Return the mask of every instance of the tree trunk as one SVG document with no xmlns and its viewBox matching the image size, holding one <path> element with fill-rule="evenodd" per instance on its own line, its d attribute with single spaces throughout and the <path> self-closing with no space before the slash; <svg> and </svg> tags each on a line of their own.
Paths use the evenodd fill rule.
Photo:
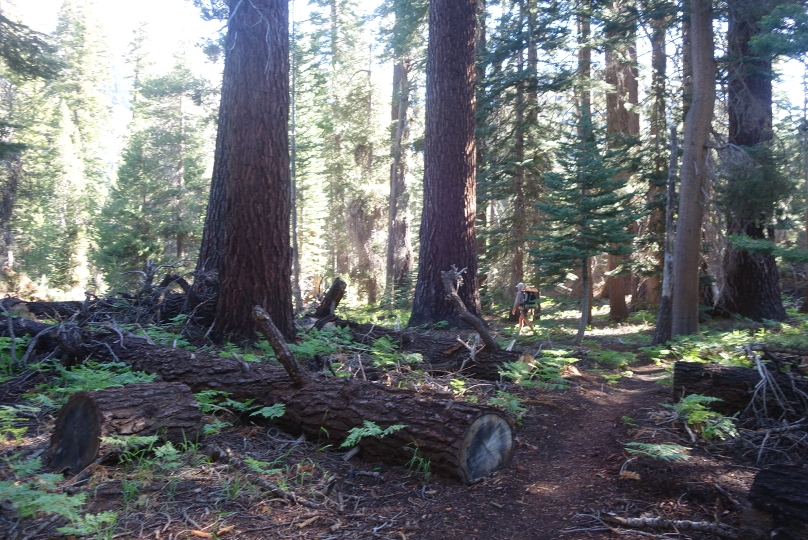
<svg viewBox="0 0 808 540">
<path fill-rule="evenodd" d="M 342 444 L 352 428 L 362 428 L 364 421 L 372 421 L 384 430 L 394 424 L 403 424 L 405 428 L 382 439 L 365 438 L 358 445 L 369 459 L 377 459 L 396 464 L 409 463 L 414 457 L 430 463 L 433 472 L 453 477 L 465 482 L 473 482 L 494 471 L 506 466 L 512 450 L 512 434 L 510 424 L 497 409 L 454 401 L 451 395 L 398 389 L 354 379 L 318 378 L 305 373 L 295 381 L 283 367 L 269 363 L 247 363 L 237 358 L 224 358 L 202 351 L 194 352 L 149 344 L 145 339 L 120 336 L 116 333 L 87 332 L 62 332 L 58 337 L 62 348 L 76 357 L 125 362 L 140 371 L 158 374 L 163 381 L 184 383 L 194 391 L 210 389 L 227 392 L 232 399 L 241 401 L 252 399 L 256 405 L 269 406 L 279 403 L 286 403 L 286 414 L 275 421 L 282 429 L 333 445 Z"/>
<path fill-rule="evenodd" d="M 704 203 L 703 192 L 709 178 L 708 144 L 715 100 L 715 63 L 713 55 L 712 3 L 707 0 L 691 0 L 690 34 L 691 38 L 691 61 L 693 73 L 692 102 L 687 115 L 684 134 L 679 214 L 676 230 L 673 277 L 674 285 L 672 300 L 672 335 L 685 335 L 697 332 L 699 319 L 699 266 L 701 258 L 701 234 Z"/>
<path fill-rule="evenodd" d="M 611 136 L 608 144 L 610 148 L 630 148 L 628 142 L 630 138 L 638 136 L 640 131 L 639 114 L 635 109 L 639 99 L 638 75 L 636 65 L 636 40 L 635 29 L 620 28 L 621 32 L 626 34 L 622 39 L 606 50 L 605 61 L 605 81 L 612 88 L 606 93 L 607 115 L 607 134 Z M 615 321 L 622 321 L 628 317 L 629 312 L 625 297 L 630 287 L 625 286 L 632 281 L 630 276 L 620 275 L 607 277 L 607 287 L 609 291 L 610 314 L 609 319 Z M 608 254 L 608 270 L 615 270 L 622 264 L 629 260 L 629 256 Z M 615 13 L 625 9 L 621 0 L 614 0 L 611 5 Z M 610 32 L 608 37 L 617 42 L 617 32 Z"/>
<path fill-rule="evenodd" d="M 395 124 L 392 145 L 393 162 L 391 162 L 387 256 L 386 268 L 388 304 L 391 309 L 396 306 L 398 295 L 404 290 L 406 281 L 412 268 L 413 260 L 409 226 L 409 198 L 407 181 L 408 163 L 407 144 L 409 140 L 409 124 L 408 119 L 411 85 L 409 78 L 409 61 L 400 60 L 394 65 L 393 82 L 393 104 L 391 114 L 392 120 Z"/>
<path fill-rule="evenodd" d="M 760 33 L 759 21 L 770 9 L 767 3 L 733 0 L 728 2 L 729 18 L 727 37 L 728 75 L 727 79 L 728 99 L 728 143 L 746 149 L 757 148 L 761 155 L 767 151 L 763 147 L 772 139 L 772 55 L 759 55 L 752 50 L 751 40 Z M 756 255 L 729 245 L 724 260 L 724 284 L 719 305 L 726 311 L 756 320 L 768 319 L 784 320 L 786 315 L 780 295 L 779 274 L 774 254 Z M 765 239 L 766 223 L 773 221 L 772 208 L 757 208 L 749 204 L 747 209 L 740 209 L 732 205 L 727 211 L 728 234 L 738 234 L 757 239 Z M 771 190 L 773 184 L 765 173 L 758 179 L 745 179 L 746 184 L 755 180 L 762 191 Z M 730 185 L 742 181 L 733 177 L 729 179 Z M 752 192 L 754 186 L 748 186 L 743 191 Z"/>
<path fill-rule="evenodd" d="M 667 229 L 665 188 L 668 178 L 668 150 L 665 143 L 666 125 L 666 77 L 667 57 L 665 49 L 666 39 L 666 27 L 664 14 L 651 18 L 652 80 L 651 87 L 652 105 L 649 129 L 649 135 L 652 152 L 652 170 L 647 198 L 647 203 L 650 213 L 648 220 L 648 234 L 655 249 L 653 254 L 657 271 L 646 279 L 644 305 L 652 306 L 661 303 L 661 283 L 663 279 L 666 250 Z"/>
<path fill-rule="evenodd" d="M 222 106 L 227 123 L 220 126 L 216 152 L 223 165 L 225 199 L 214 204 L 224 204 L 224 240 L 218 272 L 221 285 L 213 334 L 218 339 L 254 339 L 256 335 L 250 313 L 256 303 L 266 309 L 288 340 L 294 337 L 293 312 L 291 294 L 291 256 L 290 235 L 291 193 L 289 171 L 288 119 L 289 107 L 289 60 L 288 3 L 283 0 L 257 0 L 238 4 L 229 18 L 226 51 Z"/>
<path fill-rule="evenodd" d="M 577 333 L 574 342 L 574 346 L 581 346 L 584 337 L 587 325 L 591 323 L 591 274 L 589 257 L 582 260 L 581 271 L 582 292 L 581 307 L 581 316 L 579 320 Z"/>
<path fill-rule="evenodd" d="M 454 265 L 466 271 L 465 284 L 458 293 L 469 311 L 476 315 L 481 313 L 477 274 L 477 246 L 475 232 L 476 203 L 475 182 L 475 54 L 476 0 L 435 0 L 430 3 L 426 95 L 426 116 L 424 156 L 424 203 L 420 233 L 419 272 L 410 322 L 411 326 L 434 323 L 445 320 L 453 327 L 459 324 L 458 313 L 445 298 L 440 272 Z"/>
<path fill-rule="evenodd" d="M 312 316 L 316 318 L 322 318 L 330 315 L 334 315 L 336 307 L 338 306 L 346 291 L 347 285 L 340 277 L 336 278 L 324 297 L 320 305 L 315 311 Z"/>
<path fill-rule="evenodd" d="M 676 197 L 675 185 L 678 168 L 678 142 L 676 128 L 672 126 L 670 136 L 670 161 L 668 169 L 668 179 L 665 212 L 665 231 L 662 288 L 657 320 L 653 341 L 654 344 L 667 343 L 672 337 L 672 312 L 673 270 L 673 250 L 675 201 Z"/>
<path fill-rule="evenodd" d="M 698 394 L 720 398 L 722 401 L 709 404 L 710 408 L 729 416 L 745 410 L 753 398 L 756 386 L 761 382 L 761 374 L 755 369 L 686 362 L 676 362 L 674 369 L 674 397 L 677 401 L 690 394 Z M 766 392 L 766 408 L 770 417 L 776 417 L 785 412 L 791 414 L 795 411 L 808 411 L 808 398 L 801 394 L 808 394 L 808 379 L 796 376 L 769 372 L 782 392 L 784 397 L 792 407 L 793 411 L 785 411 L 777 402 L 777 396 L 770 392 Z"/>
<path fill-rule="evenodd" d="M 59 412 L 50 443 L 50 454 L 51 464 L 56 470 L 68 468 L 74 475 L 98 458 L 116 447 L 103 442 L 102 438 L 114 436 L 148 436 L 157 435 L 163 440 L 175 443 L 196 442 L 200 436 L 203 422 L 199 406 L 187 385 L 176 382 L 161 382 L 130 385 L 74 394 Z"/>
</svg>

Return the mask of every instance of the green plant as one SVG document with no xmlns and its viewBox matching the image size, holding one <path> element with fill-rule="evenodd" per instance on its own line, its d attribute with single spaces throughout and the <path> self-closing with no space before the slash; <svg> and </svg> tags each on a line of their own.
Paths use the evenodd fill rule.
<svg viewBox="0 0 808 540">
<path fill-rule="evenodd" d="M 23 413 L 31 414 L 39 412 L 39 407 L 30 406 L 22 404 L 17 406 L 5 405 L 0 406 L 0 436 L 4 440 L 10 437 L 15 439 L 16 444 L 20 444 L 28 428 L 16 425 L 25 420 L 17 415 Z"/>
<path fill-rule="evenodd" d="M 13 339 L 9 337 L 0 337 L 0 382 L 13 375 L 15 370 L 15 358 L 18 362 L 23 356 L 30 340 L 30 336 L 21 336 Z"/>
<path fill-rule="evenodd" d="M 633 418 L 626 416 L 622 416 L 621 419 L 626 426 L 631 427 L 637 427 L 639 426 L 635 423 Z"/>
<path fill-rule="evenodd" d="M 413 451 L 413 455 L 406 465 L 408 470 L 417 474 L 420 473 L 424 474 L 425 478 L 428 480 L 431 475 L 431 461 L 419 455 L 419 448 L 414 445 Z"/>
<path fill-rule="evenodd" d="M 463 396 L 468 390 L 467 386 L 468 382 L 462 379 L 451 379 L 449 384 L 455 396 Z"/>
<path fill-rule="evenodd" d="M 62 480 L 62 475 L 45 473 L 34 475 L 42 466 L 40 457 L 19 462 L 20 455 L 16 454 L 4 459 L 16 478 L 0 482 L 0 501 L 9 501 L 17 511 L 20 518 L 30 517 L 39 514 L 56 514 L 66 517 L 75 523 L 79 517 L 78 510 L 85 502 L 86 493 L 71 495 L 58 491 L 57 483 Z"/>
<path fill-rule="evenodd" d="M 203 433 L 206 435 L 213 435 L 219 433 L 221 430 L 232 426 L 232 423 L 222 421 L 218 419 L 214 419 L 212 422 L 206 423 L 203 427 Z"/>
<path fill-rule="evenodd" d="M 527 361 L 504 362 L 499 373 L 502 379 L 511 381 L 526 387 L 538 387 L 550 390 L 565 389 L 569 387 L 568 383 L 561 375 L 564 368 L 568 365 L 578 360 L 568 356 L 569 352 L 561 350 L 549 350 L 543 352 L 541 357 Z"/>
<path fill-rule="evenodd" d="M 374 342 L 371 350 L 374 360 L 373 364 L 384 369 L 391 369 L 400 370 L 402 364 L 411 365 L 422 363 L 423 359 L 421 353 L 403 353 L 399 351 L 395 342 L 387 336 L 384 336 Z"/>
<path fill-rule="evenodd" d="M 392 425 L 383 430 L 373 421 L 363 420 L 363 427 L 357 427 L 351 428 L 348 432 L 348 436 L 344 442 L 340 445 L 340 448 L 352 447 L 357 445 L 364 437 L 374 437 L 383 438 L 388 435 L 405 428 L 407 426 L 399 424 Z"/>
<path fill-rule="evenodd" d="M 174 446 L 172 442 L 168 441 L 165 444 L 154 449 L 154 456 L 160 468 L 167 470 L 173 470 L 181 466 L 183 457 L 181 451 Z"/>
<path fill-rule="evenodd" d="M 675 404 L 666 406 L 673 409 L 676 415 L 676 419 L 684 421 L 688 425 L 701 432 L 702 436 L 706 439 L 717 437 L 724 440 L 738 435 L 733 418 L 727 417 L 709 409 L 704 405 L 722 400 L 718 398 L 696 394 L 690 394 Z"/>
<path fill-rule="evenodd" d="M 509 393 L 502 391 L 498 391 L 496 396 L 489 398 L 488 402 L 491 405 L 499 407 L 514 415 L 518 423 L 521 422 L 525 414 L 529 410 L 521 405 L 521 399 Z"/>
<path fill-rule="evenodd" d="M 285 404 L 280 403 L 267 407 L 263 407 L 253 412 L 252 412 L 250 416 L 260 416 L 267 419 L 273 419 L 282 417 L 285 413 Z"/>
<path fill-rule="evenodd" d="M 675 444 L 652 444 L 636 442 L 629 442 L 624 445 L 629 453 L 666 461 L 673 461 L 677 462 L 689 460 L 691 456 L 685 453 L 692 448 L 685 447 Z"/>
<path fill-rule="evenodd" d="M 603 367 L 615 369 L 624 369 L 628 366 L 636 361 L 636 354 L 630 352 L 609 350 L 605 349 L 598 350 L 588 352 L 590 357 L 594 358 Z"/>
<path fill-rule="evenodd" d="M 127 364 L 120 362 L 98 363 L 92 361 L 81 365 L 74 366 L 69 369 L 57 364 L 56 368 L 62 387 L 54 390 L 62 396 L 61 400 L 66 400 L 69 396 L 80 391 L 90 391 L 130 384 L 151 382 L 155 380 L 156 375 L 133 371 Z"/>
<path fill-rule="evenodd" d="M 77 516 L 71 525 L 57 528 L 57 531 L 69 536 L 91 536 L 96 539 L 112 539 L 118 516 L 117 512 L 108 511 L 97 514 L 86 514 Z"/>
</svg>

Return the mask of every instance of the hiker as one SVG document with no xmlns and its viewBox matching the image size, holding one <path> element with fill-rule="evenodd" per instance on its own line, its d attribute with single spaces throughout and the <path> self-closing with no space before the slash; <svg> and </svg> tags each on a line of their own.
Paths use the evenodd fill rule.
<svg viewBox="0 0 808 540">
<path fill-rule="evenodd" d="M 533 327 L 532 322 L 529 320 L 527 312 L 528 306 L 528 294 L 524 283 L 518 283 L 516 287 L 517 291 L 511 314 L 516 315 L 518 311 L 519 318 L 518 323 L 518 334 L 521 335 L 522 328 L 526 324 L 532 329 Z"/>
</svg>

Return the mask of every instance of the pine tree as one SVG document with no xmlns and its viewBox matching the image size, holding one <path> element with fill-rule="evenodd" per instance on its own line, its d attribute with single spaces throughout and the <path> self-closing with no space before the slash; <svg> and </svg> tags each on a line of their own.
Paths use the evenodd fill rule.
<svg viewBox="0 0 808 540">
<path fill-rule="evenodd" d="M 536 265 L 543 285 L 554 285 L 564 281 L 568 273 L 580 269 L 584 283 L 582 298 L 581 319 L 575 343 L 580 346 L 587 324 L 589 305 L 588 287 L 590 259 L 600 254 L 629 255 L 632 236 L 627 226 L 640 216 L 629 204 L 633 194 L 626 190 L 628 165 L 622 152 L 608 148 L 606 139 L 601 130 L 592 125 L 593 119 L 591 115 L 576 117 L 570 126 L 565 140 L 560 143 L 556 156 L 562 171 L 545 173 L 547 192 L 543 201 L 537 205 L 543 214 L 543 221 L 535 230 L 534 239 L 540 246 L 531 251 L 532 263 Z"/>
<path fill-rule="evenodd" d="M 201 236 L 208 181 L 204 176 L 206 161 L 204 151 L 205 134 L 205 111 L 198 105 L 206 83 L 195 77 L 179 58 L 171 72 L 163 76 L 144 77 L 142 72 L 133 84 L 133 118 L 127 143 L 124 149 L 116 183 L 104 208 L 99 226 L 99 246 L 98 263 L 105 272 L 109 283 L 119 285 L 118 272 L 139 269 L 149 260 L 161 263 L 174 263 L 196 257 Z"/>
</svg>

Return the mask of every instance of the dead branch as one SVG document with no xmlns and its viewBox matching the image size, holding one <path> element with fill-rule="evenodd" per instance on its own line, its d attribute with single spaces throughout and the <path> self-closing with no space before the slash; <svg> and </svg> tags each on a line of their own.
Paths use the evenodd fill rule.
<svg viewBox="0 0 808 540">
<path fill-rule="evenodd" d="M 687 520 L 669 520 L 661 518 L 626 518 L 618 516 L 604 515 L 599 516 L 603 521 L 624 527 L 643 529 L 667 529 L 696 531 L 709 533 L 722 538 L 735 539 L 739 538 L 738 533 L 720 524 L 709 522 L 699 522 Z"/>
<path fill-rule="evenodd" d="M 275 352 L 278 359 L 294 382 L 297 387 L 301 387 L 309 381 L 309 377 L 305 373 L 291 352 L 282 335 L 274 324 L 266 311 L 259 306 L 254 306 L 252 316 L 257 325 L 259 330 L 267 339 Z"/>
<path fill-rule="evenodd" d="M 453 264 L 451 270 L 441 272 L 442 281 L 445 289 L 448 300 L 454 305 L 460 319 L 474 328 L 480 336 L 487 347 L 496 350 L 500 349 L 499 345 L 488 331 L 481 319 L 469 312 L 456 291 L 462 283 L 462 275 L 465 271 L 465 268 L 459 271 Z"/>
</svg>

